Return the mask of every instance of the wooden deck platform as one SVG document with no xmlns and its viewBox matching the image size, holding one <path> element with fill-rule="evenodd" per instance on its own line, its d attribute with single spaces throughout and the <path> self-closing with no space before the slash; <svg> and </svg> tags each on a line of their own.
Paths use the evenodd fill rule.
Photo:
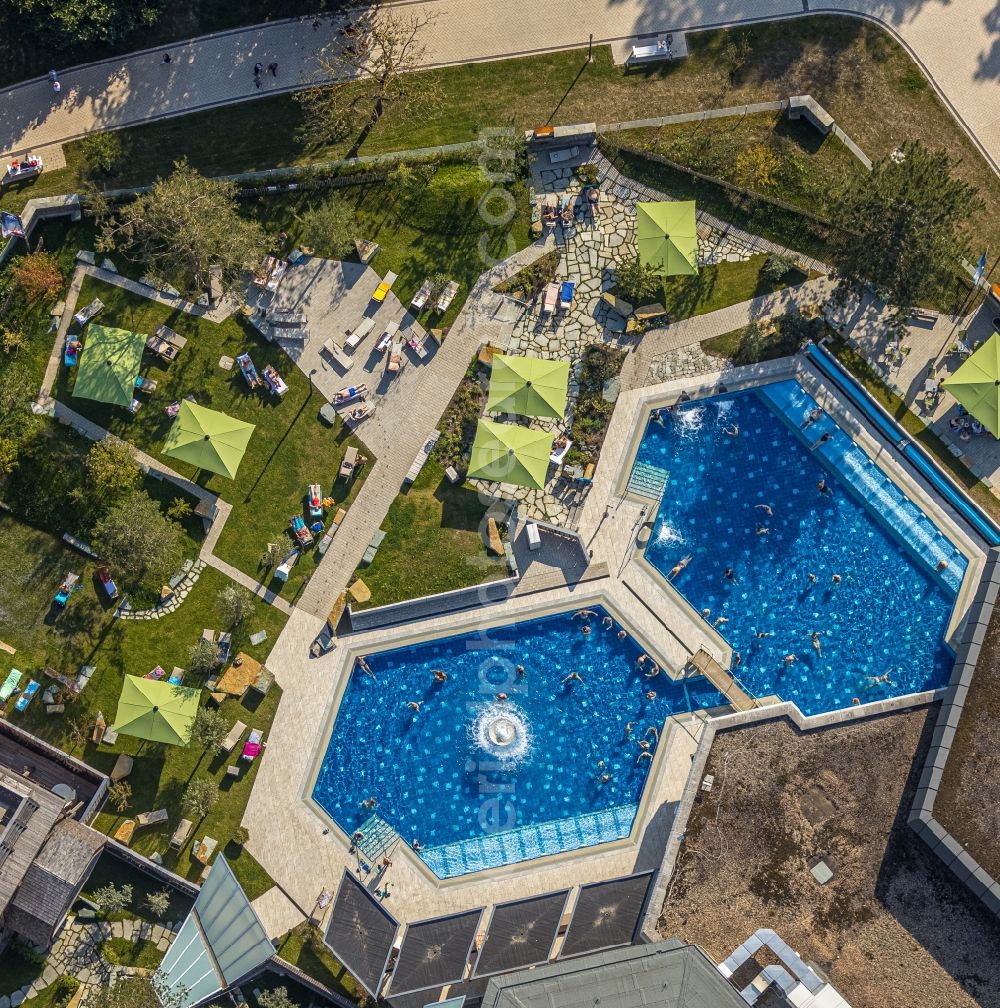
<svg viewBox="0 0 1000 1008">
<path fill-rule="evenodd" d="M 688 664 L 706 677 L 737 712 L 747 711 L 755 708 L 757 704 L 736 682 L 731 673 L 727 670 L 702 647 L 690 658 Z"/>
</svg>

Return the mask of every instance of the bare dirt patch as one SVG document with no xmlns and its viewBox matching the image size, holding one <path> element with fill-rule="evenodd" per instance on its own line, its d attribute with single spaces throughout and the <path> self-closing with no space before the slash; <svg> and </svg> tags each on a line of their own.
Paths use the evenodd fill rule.
<svg viewBox="0 0 1000 1008">
<path fill-rule="evenodd" d="M 802 734 L 783 720 L 718 736 L 706 771 L 715 775 L 715 789 L 697 800 L 660 921 L 660 933 L 699 943 L 720 961 L 760 926 L 771 926 L 805 959 L 816 963 L 855 1008 L 1000 1006 L 1000 986 L 995 981 L 995 965 L 1000 955 L 1000 927 L 950 877 L 905 823 L 938 708 L 932 707 L 871 720 L 858 725 Z M 820 856 L 834 869 L 834 878 L 823 887 L 816 883 L 808 868 Z"/>
</svg>

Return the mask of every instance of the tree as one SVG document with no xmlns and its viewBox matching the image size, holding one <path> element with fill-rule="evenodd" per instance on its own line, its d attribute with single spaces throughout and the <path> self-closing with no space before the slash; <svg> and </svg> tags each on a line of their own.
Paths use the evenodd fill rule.
<svg viewBox="0 0 1000 1008">
<path fill-rule="evenodd" d="M 88 135 L 80 142 L 88 170 L 92 174 L 100 174 L 111 175 L 126 157 L 126 147 L 122 133 L 115 131 L 109 132 L 96 132 Z"/>
<path fill-rule="evenodd" d="M 231 839 L 234 844 L 239 847 L 244 847 L 249 841 L 250 835 L 248 829 L 242 825 L 235 828 L 231 836 Z"/>
<path fill-rule="evenodd" d="M 55 297 L 62 290 L 64 282 L 63 274 L 55 257 L 45 252 L 37 252 L 20 258 L 12 268 L 12 276 L 17 286 L 25 295 L 29 301 Z"/>
<path fill-rule="evenodd" d="M 55 48 L 62 48 L 78 42 L 114 42 L 140 26 L 150 26 L 156 22 L 160 12 L 159 3 L 134 0 L 127 2 L 111 2 L 104 0 L 0 0 L 0 13 L 8 10 L 13 17 L 4 20 L 9 24 L 16 24 L 24 38 L 37 46 L 40 41 Z"/>
<path fill-rule="evenodd" d="M 324 255 L 333 259 L 343 259 L 354 250 L 354 238 L 357 232 L 354 215 L 345 201 L 341 197 L 333 196 L 323 202 L 311 206 L 301 215 L 301 240 L 306 246 L 316 248 Z"/>
<path fill-rule="evenodd" d="M 832 237 L 830 259 L 838 281 L 837 296 L 853 295 L 860 299 L 870 290 L 896 308 L 896 318 L 902 322 L 920 302 L 941 295 L 952 282 L 966 248 L 960 233 L 961 225 L 983 206 L 975 188 L 952 174 L 957 165 L 944 150 L 931 152 L 917 142 L 907 142 L 897 154 L 876 162 L 870 174 L 851 183 L 836 196 L 834 217 L 840 228 Z"/>
<path fill-rule="evenodd" d="M 108 788 L 108 799 L 114 805 L 118 812 L 124 812 L 129 806 L 132 796 L 132 789 L 130 784 L 126 781 L 117 781 Z"/>
<path fill-rule="evenodd" d="M 124 884 L 120 887 L 116 887 L 112 882 L 93 892 L 93 901 L 106 916 L 120 912 L 132 902 L 133 894 L 132 885 Z"/>
<path fill-rule="evenodd" d="M 390 105 L 407 112 L 419 108 L 425 111 L 434 106 L 441 94 L 439 87 L 428 73 L 414 73 L 423 65 L 426 49 L 421 37 L 436 23 L 437 14 L 374 6 L 359 17 L 357 40 L 346 46 L 337 38 L 316 56 L 315 79 L 324 83 L 295 95 L 303 108 L 302 135 L 311 142 L 321 145 L 341 137 L 355 124 L 367 130 L 379 120 Z"/>
<path fill-rule="evenodd" d="M 170 904 L 170 893 L 165 889 L 158 892 L 147 894 L 144 903 L 145 907 L 157 918 L 162 918 L 169 908 Z"/>
<path fill-rule="evenodd" d="M 769 147 L 761 143 L 756 143 L 742 149 L 736 156 L 734 164 L 734 177 L 737 184 L 748 189 L 765 189 L 773 183 L 775 174 L 781 165 L 780 159 Z"/>
<path fill-rule="evenodd" d="M 299 1008 L 298 1004 L 290 999 L 286 988 L 282 986 L 267 992 L 262 992 L 258 999 L 260 1008 Z"/>
<path fill-rule="evenodd" d="M 164 517 L 155 501 L 142 491 L 136 491 L 127 498 L 118 502 L 96 523 L 92 536 L 92 544 L 98 555 L 119 571 L 123 584 L 137 586 L 146 581 L 163 583 L 178 567 L 182 558 L 181 531 L 177 524 Z"/>
<path fill-rule="evenodd" d="M 795 260 L 793 256 L 785 254 L 770 253 L 766 258 L 759 275 L 764 279 L 776 283 L 782 280 L 785 275 L 795 268 Z"/>
<path fill-rule="evenodd" d="M 181 497 L 177 497 L 172 500 L 171 504 L 167 509 L 166 514 L 168 518 L 178 521 L 182 521 L 191 515 L 193 509 L 190 503 L 186 498 Z"/>
<path fill-rule="evenodd" d="M 203 638 L 195 643 L 189 650 L 189 657 L 188 666 L 193 674 L 205 675 L 215 669 L 221 663 L 221 652 L 215 643 Z"/>
<path fill-rule="evenodd" d="M 618 293 L 627 300 L 643 303 L 661 295 L 663 282 L 662 278 L 654 268 L 643 264 L 637 254 L 620 259 L 614 266 L 618 282 Z"/>
<path fill-rule="evenodd" d="M 226 626 L 232 628 L 239 626 L 246 622 L 254 612 L 254 596 L 244 587 L 238 585 L 231 584 L 221 590 L 217 600 L 217 605 L 220 616 Z"/>
<path fill-rule="evenodd" d="M 0 383 L 0 473 L 10 474 L 17 466 L 22 448 L 38 429 L 40 422 L 30 411 L 30 401 L 38 384 L 32 384 L 32 378 L 28 368 L 19 363 L 7 368 Z"/>
<path fill-rule="evenodd" d="M 141 469 L 135 460 L 134 447 L 129 443 L 110 436 L 94 443 L 88 451 L 85 463 L 91 495 L 107 505 L 129 496 L 140 485 Z"/>
<path fill-rule="evenodd" d="M 199 745 L 205 750 L 218 748 L 228 733 L 229 726 L 226 720 L 219 711 L 213 708 L 201 707 L 196 714 L 191 733 L 191 741 Z"/>
<path fill-rule="evenodd" d="M 261 224 L 240 215 L 237 203 L 238 188 L 236 182 L 206 179 L 186 162 L 176 162 L 172 174 L 155 182 L 150 190 L 124 206 L 115 216 L 105 218 L 97 244 L 100 251 L 116 249 L 127 258 L 140 263 L 153 275 L 189 293 L 204 291 L 209 286 L 209 269 L 216 266 L 223 290 L 238 290 L 246 270 L 258 265 L 266 249 L 266 238 Z"/>
<path fill-rule="evenodd" d="M 197 778 L 188 784 L 182 796 L 181 803 L 183 809 L 201 820 L 205 817 L 214 805 L 218 797 L 218 789 L 214 782 L 206 778 Z"/>
</svg>

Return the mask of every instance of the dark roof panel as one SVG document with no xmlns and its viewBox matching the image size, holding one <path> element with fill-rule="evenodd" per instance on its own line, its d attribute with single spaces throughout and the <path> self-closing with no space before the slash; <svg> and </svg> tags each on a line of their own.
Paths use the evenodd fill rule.
<svg viewBox="0 0 1000 1008">
<path fill-rule="evenodd" d="M 389 997 L 456 982 L 462 979 L 482 916 L 483 907 L 453 915 L 410 924 L 407 928 L 389 990 Z"/>
<path fill-rule="evenodd" d="M 563 891 L 499 905 L 495 908 L 489 923 L 487 934 L 474 971 L 474 976 L 481 977 L 547 962 L 565 906 L 569 890 Z"/>
<path fill-rule="evenodd" d="M 647 872 L 639 874 L 582 886 L 559 956 L 563 958 L 631 944 L 638 933 L 654 873 Z"/>
<path fill-rule="evenodd" d="M 331 913 L 324 939 L 325 943 L 339 960 L 372 996 L 377 996 L 399 924 L 349 871 L 345 871 Z"/>
</svg>

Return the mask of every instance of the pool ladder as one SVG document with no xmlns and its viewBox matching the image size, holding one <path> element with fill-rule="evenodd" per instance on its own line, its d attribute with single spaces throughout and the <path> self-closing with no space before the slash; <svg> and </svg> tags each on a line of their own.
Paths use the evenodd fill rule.
<svg viewBox="0 0 1000 1008">
<path fill-rule="evenodd" d="M 652 501 L 658 505 L 665 491 L 669 478 L 669 471 L 646 462 L 636 462 L 629 477 L 626 489 L 626 494 L 646 499 Z"/>
</svg>

